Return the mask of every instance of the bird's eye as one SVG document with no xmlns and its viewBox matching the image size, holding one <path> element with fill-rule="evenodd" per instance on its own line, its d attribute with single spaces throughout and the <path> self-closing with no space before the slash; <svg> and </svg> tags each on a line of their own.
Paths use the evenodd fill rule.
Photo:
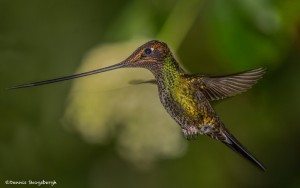
<svg viewBox="0 0 300 188">
<path fill-rule="evenodd" d="M 145 48 L 144 54 L 149 55 L 152 53 L 153 49 L 151 48 L 147 48 L 146 50 Z"/>
</svg>

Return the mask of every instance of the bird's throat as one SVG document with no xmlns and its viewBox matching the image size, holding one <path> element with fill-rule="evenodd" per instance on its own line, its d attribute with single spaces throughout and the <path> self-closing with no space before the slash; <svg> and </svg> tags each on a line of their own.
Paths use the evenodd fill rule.
<svg viewBox="0 0 300 188">
<path fill-rule="evenodd" d="M 177 63 L 174 59 L 170 57 L 169 59 L 169 57 L 165 60 L 162 71 L 163 83 L 165 87 L 166 90 L 172 93 L 175 92 L 176 88 L 179 86 L 180 82 L 180 74 L 181 74 L 179 65 Z"/>
</svg>

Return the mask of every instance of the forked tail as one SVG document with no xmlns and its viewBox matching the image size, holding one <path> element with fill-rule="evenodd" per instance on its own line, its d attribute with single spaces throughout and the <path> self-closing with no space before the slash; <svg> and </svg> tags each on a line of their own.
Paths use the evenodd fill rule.
<svg viewBox="0 0 300 188">
<path fill-rule="evenodd" d="M 242 146 L 233 135 L 231 135 L 228 131 L 224 130 L 224 133 L 227 137 L 230 140 L 231 144 L 224 142 L 222 142 L 233 150 L 237 152 L 250 161 L 256 166 L 260 169 L 264 171 L 266 171 L 266 169 L 262 163 L 258 161 L 255 157 Z"/>
</svg>

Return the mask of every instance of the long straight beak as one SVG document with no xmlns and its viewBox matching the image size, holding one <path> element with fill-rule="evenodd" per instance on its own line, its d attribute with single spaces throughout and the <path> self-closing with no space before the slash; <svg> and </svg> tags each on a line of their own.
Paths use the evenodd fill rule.
<svg viewBox="0 0 300 188">
<path fill-rule="evenodd" d="M 87 76 L 104 72 L 120 68 L 124 67 L 126 65 L 123 60 L 123 62 L 107 67 L 99 69 L 73 75 L 57 78 L 48 80 L 35 82 L 27 84 L 19 85 L 8 88 L 7 89 L 9 90 L 14 89 L 18 89 L 30 87 L 42 85 L 54 83 L 77 78 Z"/>
</svg>

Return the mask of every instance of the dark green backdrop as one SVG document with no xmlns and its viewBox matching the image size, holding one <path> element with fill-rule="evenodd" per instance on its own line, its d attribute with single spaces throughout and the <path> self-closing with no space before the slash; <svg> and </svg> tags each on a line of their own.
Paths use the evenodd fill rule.
<svg viewBox="0 0 300 188">
<path fill-rule="evenodd" d="M 101 0 L 29 0 L 25 1 L 7 0 L 0 0 L 0 155 L 0 187 L 15 187 L 5 184 L 5 180 L 56 180 L 56 187 L 175 187 L 300 187 L 300 143 L 299 139 L 300 127 L 300 83 L 300 3 L 296 0 L 283 1 L 271 0 L 252 1 L 248 0 L 179 0 L 175 1 Z M 54 85 L 6 92 L 5 88 L 13 85 L 71 74 L 75 72 L 91 49 L 99 45 L 115 44 L 139 39 L 159 39 L 167 42 L 186 69 L 192 73 L 203 73 L 216 74 L 231 73 L 259 67 L 267 67 L 268 73 L 250 92 L 212 104 L 226 125 L 267 167 L 267 172 L 263 173 L 217 142 L 202 136 L 196 141 L 180 141 L 189 146 L 176 157 L 158 158 L 150 167 L 141 168 L 134 165 L 135 161 L 127 160 L 116 151 L 116 135 L 105 143 L 89 142 L 81 136 L 80 132 L 68 129 L 61 120 L 64 115 L 72 81 Z M 111 50 L 112 58 L 119 53 L 119 47 L 115 51 Z M 157 95 L 156 90 L 151 89 L 152 95 Z M 125 99 L 131 95 L 126 91 Z M 112 96 L 104 100 L 115 100 Z M 136 91 L 140 87 L 130 87 Z M 122 89 L 117 88 L 117 92 L 122 93 Z M 113 120 L 106 125 L 114 124 Z M 137 111 L 134 116 L 140 116 Z M 116 79 L 117 75 L 110 79 Z"/>
</svg>

